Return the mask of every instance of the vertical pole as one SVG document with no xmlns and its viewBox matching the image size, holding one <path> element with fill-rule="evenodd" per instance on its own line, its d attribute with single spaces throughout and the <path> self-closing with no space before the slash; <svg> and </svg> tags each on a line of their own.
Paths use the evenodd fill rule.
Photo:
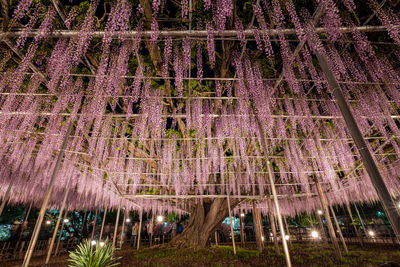
<svg viewBox="0 0 400 267">
<path fill-rule="evenodd" d="M 261 234 L 260 221 L 259 211 L 258 209 L 255 201 L 253 201 L 253 223 L 255 232 L 257 248 L 259 252 L 262 252 L 263 248 L 262 233 Z"/>
<path fill-rule="evenodd" d="M 278 257 L 280 255 L 280 251 L 278 241 L 278 237 L 277 233 L 276 228 L 273 211 L 272 208 L 272 204 L 271 202 L 270 195 L 267 199 L 268 209 L 269 219 L 271 228 L 273 235 L 273 239 L 275 252 Z M 284 238 L 283 236 L 282 238 Z"/>
<path fill-rule="evenodd" d="M 99 238 L 99 242 L 101 241 L 104 228 L 105 222 L 107 211 L 107 207 L 105 207 L 103 217 L 101 228 Z"/>
<path fill-rule="evenodd" d="M 119 205 L 116 218 L 114 233 L 113 238 L 112 247 L 115 248 L 116 241 L 117 235 L 118 227 L 120 212 L 122 200 L 121 198 Z"/>
<path fill-rule="evenodd" d="M 289 243 L 290 245 L 291 243 L 291 239 L 290 232 L 289 230 L 287 221 L 286 216 L 283 216 L 285 226 L 287 234 L 289 237 L 289 241 L 288 239 Z"/>
<path fill-rule="evenodd" d="M 315 179 L 315 182 L 320 200 L 323 208 L 328 227 L 330 237 L 332 242 L 334 246 L 335 256 L 339 261 L 342 257 L 333 226 L 332 222 L 330 218 L 327 202 L 323 193 L 322 187 L 317 179 Z"/>
<path fill-rule="evenodd" d="M 120 244 L 120 248 L 122 248 L 123 241 L 125 228 L 126 211 L 124 211 L 124 215 L 122 225 L 121 233 Z"/>
<path fill-rule="evenodd" d="M 149 242 L 150 246 L 152 246 L 154 230 L 154 221 L 155 217 L 153 211 L 152 212 L 152 216 L 151 221 L 149 226 L 150 228 L 150 234 L 149 238 L 150 238 Z"/>
<path fill-rule="evenodd" d="M 43 220 L 47 207 L 47 205 L 50 199 L 55 179 L 58 171 L 61 165 L 61 163 L 70 133 L 72 129 L 72 121 L 70 121 L 58 156 L 51 178 L 44 198 L 34 230 L 23 262 L 22 267 L 28 267 L 31 258 L 37 241 Z"/>
<path fill-rule="evenodd" d="M 333 73 L 327 62 L 326 58 L 316 49 L 315 52 L 322 70 L 323 70 L 333 94 L 352 137 L 357 147 L 361 157 L 362 162 L 366 169 L 373 185 L 383 206 L 397 238 L 400 241 L 400 216 L 394 200 L 393 200 L 370 151 L 367 146 L 362 134 L 344 97 Z"/>
<path fill-rule="evenodd" d="M 327 198 L 328 204 L 331 212 L 334 219 L 335 223 L 339 236 L 339 237 L 341 241 L 346 254 L 348 254 L 348 249 L 345 241 L 339 224 L 335 213 L 333 207 L 330 202 L 329 198 Z"/>
<path fill-rule="evenodd" d="M 279 203 L 275 186 L 273 173 L 271 169 L 271 163 L 268 157 L 268 151 L 261 123 L 259 119 L 256 115 L 255 112 L 254 114 L 259 131 L 261 139 L 261 143 L 263 150 L 265 159 L 267 163 L 267 171 L 274 203 L 279 226 L 281 234 L 281 236 L 285 237 L 285 231 L 284 229 L 282 217 L 280 211 Z M 284 237 L 282 240 L 282 242 L 285 255 L 286 265 L 289 267 L 291 267 L 291 261 L 289 252 L 286 240 Z"/>
<path fill-rule="evenodd" d="M 141 210 L 139 213 L 139 224 L 138 235 L 137 246 L 137 250 L 139 250 L 140 246 L 141 233 L 142 229 L 142 219 L 143 215 Z"/>
<path fill-rule="evenodd" d="M 321 236 L 325 245 L 328 245 L 328 236 L 325 230 L 322 220 L 321 216 L 318 212 L 317 210 L 318 225 L 319 223 L 321 234 Z"/>
<path fill-rule="evenodd" d="M 9 196 L 14 180 L 10 180 L 12 181 L 10 182 L 5 195 L 3 198 L 0 208 L 0 216 L 1 216 L 7 202 L 8 202 Z"/>
<path fill-rule="evenodd" d="M 234 255 L 236 255 L 236 249 L 235 238 L 233 228 L 233 224 L 231 210 L 230 203 L 229 192 L 227 195 L 227 202 L 229 218 L 230 222 L 230 226 L 232 241 Z"/>
<path fill-rule="evenodd" d="M 214 233 L 215 241 L 216 246 L 218 246 L 218 236 L 217 229 Z"/>
<path fill-rule="evenodd" d="M 57 255 L 58 254 L 60 242 L 62 237 L 63 231 L 65 225 L 65 221 L 63 220 L 61 227 L 59 236 L 57 242 L 56 249 L 54 255 Z M 65 214 L 67 214 L 63 217 L 67 217 L 68 213 L 68 212 L 67 210 Z"/>
<path fill-rule="evenodd" d="M 366 236 L 367 237 L 368 237 L 366 228 L 363 220 L 358 209 L 356 204 L 354 204 L 354 206 L 360 221 L 363 228 L 364 232 Z"/>
<path fill-rule="evenodd" d="M 354 220 L 353 217 L 349 203 L 346 203 L 346 207 L 348 212 L 353 226 L 357 237 L 358 237 L 360 244 L 360 245 L 363 249 L 363 242 L 362 237 L 358 230 Z"/>
<path fill-rule="evenodd" d="M 31 210 L 33 204 L 33 200 L 30 204 L 29 208 L 24 218 L 24 222 L 28 220 Z"/>
<path fill-rule="evenodd" d="M 96 224 L 98 212 L 98 210 L 96 210 L 94 218 L 94 222 L 92 231 L 91 236 L 91 240 L 95 239 L 94 238 L 94 236 Z"/>
<path fill-rule="evenodd" d="M 241 242 L 241 246 L 244 247 L 245 245 L 244 229 L 243 228 L 243 221 L 242 212 L 240 215 L 240 232 Z"/>
<path fill-rule="evenodd" d="M 48 264 L 53 248 L 57 233 L 58 228 L 63 214 L 66 202 L 67 196 L 68 198 L 70 180 L 69 180 L 67 185 L 66 190 L 61 207 L 60 211 L 59 212 L 59 216 L 57 220 L 53 234 L 47 254 L 46 261 L 45 259 L 45 264 Z"/>
</svg>

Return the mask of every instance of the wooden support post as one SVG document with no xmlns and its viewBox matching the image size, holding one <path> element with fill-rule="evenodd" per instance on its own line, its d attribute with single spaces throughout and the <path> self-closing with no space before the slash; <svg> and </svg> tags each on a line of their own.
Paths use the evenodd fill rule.
<svg viewBox="0 0 400 267">
<path fill-rule="evenodd" d="M 55 252 L 55 255 L 58 255 L 59 247 L 63 232 L 63 231 L 65 224 L 65 218 L 62 222 L 62 223 L 59 236 L 58 239 Z M 63 217 L 67 217 L 68 213 L 68 211 L 66 211 L 66 216 Z"/>
<path fill-rule="evenodd" d="M 96 210 L 94 218 L 94 222 L 92 231 L 91 236 L 91 240 L 94 240 L 94 236 L 96 225 L 97 218 L 98 212 L 98 210 Z"/>
<path fill-rule="evenodd" d="M 121 235 L 120 240 L 120 248 L 122 248 L 122 246 L 124 239 L 125 224 L 126 222 L 125 223 L 126 216 L 126 212 L 125 210 L 122 223 L 122 227 L 120 235 Z"/>
<path fill-rule="evenodd" d="M 64 155 L 64 153 L 72 127 L 72 121 L 70 121 L 62 144 L 61 149 L 57 158 L 57 160 L 47 189 L 36 224 L 27 250 L 22 267 L 28 267 L 31 258 L 37 241 L 47 207 L 49 201 L 51 196 L 54 183 Z"/>
<path fill-rule="evenodd" d="M 327 202 L 323 193 L 322 187 L 317 179 L 315 179 L 315 183 L 317 188 L 318 193 L 325 216 L 327 223 L 330 237 L 334 247 L 335 257 L 336 255 L 337 260 L 341 260 L 342 257 L 335 233 L 332 222 L 330 218 L 329 211 L 327 204 Z"/>
<path fill-rule="evenodd" d="M 317 215 L 318 223 L 320 227 L 321 236 L 323 241 L 325 245 L 328 245 L 328 236 L 325 230 L 325 228 L 322 221 L 321 214 L 318 213 L 318 210 L 316 213 Z"/>
<path fill-rule="evenodd" d="M 245 239 L 244 234 L 243 221 L 242 212 L 240 215 L 240 232 L 241 242 L 241 246 L 244 247 L 245 245 Z"/>
<path fill-rule="evenodd" d="M 325 57 L 315 48 L 315 52 L 321 68 L 325 75 L 346 124 L 360 154 L 363 165 L 364 165 L 384 209 L 398 240 L 400 240 L 400 216 L 396 204 L 392 198 L 373 157 L 360 130 L 347 102 L 341 91 L 340 87 Z"/>
<path fill-rule="evenodd" d="M 120 214 L 121 205 L 122 201 L 122 200 L 121 198 L 119 205 L 116 218 L 114 233 L 113 238 L 112 247 L 115 248 L 116 241 L 117 237 L 118 230 L 118 226 Z"/>
<path fill-rule="evenodd" d="M 259 211 L 258 209 L 255 201 L 253 201 L 253 223 L 255 232 L 257 248 L 259 252 L 262 252 L 263 248 L 262 234 L 260 224 L 261 224 L 260 219 Z"/>
<path fill-rule="evenodd" d="M 275 222 L 274 215 L 272 207 L 272 205 L 270 197 L 267 198 L 268 210 L 269 218 L 271 229 L 272 230 L 274 247 L 276 255 L 278 256 L 280 255 L 280 251 L 278 241 L 278 236 L 277 234 Z"/>
<path fill-rule="evenodd" d="M 142 219 L 143 215 L 142 213 L 144 212 L 140 211 L 139 214 L 139 224 L 138 235 L 137 246 L 137 250 L 139 250 L 140 246 L 141 237 L 142 225 Z"/>
<path fill-rule="evenodd" d="M 68 197 L 70 180 L 69 180 L 67 185 L 62 204 L 60 209 L 59 214 L 54 230 L 53 235 L 51 239 L 49 248 L 47 254 L 46 261 L 45 259 L 45 264 L 48 264 L 53 248 L 57 233 L 58 228 L 63 214 L 67 198 Z M 61 236 L 61 233 L 60 234 Z"/>
<path fill-rule="evenodd" d="M 105 207 L 103 217 L 101 228 L 99 237 L 98 241 L 99 240 L 100 243 L 102 238 L 104 228 L 105 222 L 107 211 L 107 207 Z"/>
<path fill-rule="evenodd" d="M 152 210 L 152 216 L 149 227 L 150 227 L 150 231 L 149 240 L 150 238 L 149 242 L 149 245 L 152 246 L 154 230 L 154 224 L 155 216 Z"/>
<path fill-rule="evenodd" d="M 233 223 L 231 211 L 230 202 L 229 194 L 228 192 L 227 199 L 228 213 L 230 222 L 230 226 L 232 242 L 234 255 L 236 255 L 236 249 L 235 238 L 233 228 Z"/>
<path fill-rule="evenodd" d="M 291 238 L 292 238 L 290 234 L 290 231 L 289 230 L 286 216 L 283 216 L 285 226 L 287 234 L 289 237 L 288 243 L 291 244 Z"/>
<path fill-rule="evenodd" d="M 348 254 L 348 249 L 345 241 L 339 224 L 335 213 L 333 207 L 330 202 L 329 198 L 327 198 L 328 204 L 334 220 L 340 240 L 341 240 L 343 248 L 344 248 L 346 254 Z"/>
<path fill-rule="evenodd" d="M 216 246 L 218 246 L 218 236 L 217 229 L 214 233 L 215 241 Z"/>
<path fill-rule="evenodd" d="M 353 226 L 357 237 L 358 237 L 360 244 L 360 245 L 363 249 L 364 246 L 362 237 L 358 230 L 354 220 L 353 217 L 349 203 L 346 203 L 346 207 Z"/>
<path fill-rule="evenodd" d="M 0 208 L 0 216 L 1 216 L 8 201 L 10 192 L 13 184 L 14 180 L 10 180 L 12 181 L 10 182 L 4 197 L 3 198 Z"/>
</svg>

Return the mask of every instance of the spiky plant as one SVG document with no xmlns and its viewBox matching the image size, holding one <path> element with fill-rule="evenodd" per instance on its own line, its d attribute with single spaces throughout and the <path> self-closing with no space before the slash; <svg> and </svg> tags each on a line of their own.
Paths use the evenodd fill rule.
<svg viewBox="0 0 400 267">
<path fill-rule="evenodd" d="M 119 264 L 117 261 L 121 258 L 119 257 L 117 258 L 113 256 L 115 249 L 113 248 L 111 243 L 107 240 L 101 246 L 98 242 L 93 246 L 90 241 L 87 240 L 78 245 L 77 250 L 70 252 L 69 267 L 106 267 L 104 266 L 111 267 Z"/>
</svg>

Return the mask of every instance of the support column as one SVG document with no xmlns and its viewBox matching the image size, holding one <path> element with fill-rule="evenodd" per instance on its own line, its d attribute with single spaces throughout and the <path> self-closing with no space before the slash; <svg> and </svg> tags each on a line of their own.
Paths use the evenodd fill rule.
<svg viewBox="0 0 400 267">
<path fill-rule="evenodd" d="M 63 220 L 62 225 L 60 231 L 59 237 L 57 243 L 54 255 L 57 255 L 59 250 L 59 247 L 62 236 L 63 231 L 65 224 L 65 220 Z M 68 211 L 68 209 L 66 212 L 66 216 L 64 217 L 67 217 Z"/>
<path fill-rule="evenodd" d="M 121 234 L 120 243 L 120 248 L 122 248 L 123 239 L 124 237 L 125 225 L 126 221 L 125 223 L 126 217 L 126 210 L 124 213 L 122 224 Z"/>
<path fill-rule="evenodd" d="M 214 233 L 215 241 L 216 246 L 218 246 L 218 236 L 217 229 Z"/>
<path fill-rule="evenodd" d="M 10 182 L 5 195 L 3 198 L 0 208 L 0 216 L 1 216 L 4 209 L 8 201 L 10 192 L 13 184 L 14 180 L 10 180 L 12 181 Z"/>
<path fill-rule="evenodd" d="M 358 230 L 352 215 L 351 209 L 349 203 L 346 203 L 346 207 L 353 226 L 357 237 L 358 237 L 360 244 L 360 245 L 363 249 L 363 242 L 362 237 Z"/>
<path fill-rule="evenodd" d="M 142 219 L 143 215 L 141 210 L 139 213 L 139 224 L 138 235 L 137 246 L 137 250 L 139 250 L 140 246 L 141 235 L 142 227 Z"/>
<path fill-rule="evenodd" d="M 243 220 L 242 213 L 240 213 L 240 232 L 241 242 L 241 246 L 244 247 L 245 245 L 244 231 L 243 226 Z"/>
<path fill-rule="evenodd" d="M 335 213 L 333 207 L 330 202 L 329 198 L 327 198 L 328 204 L 332 215 L 334 219 L 338 234 L 346 254 L 348 254 L 348 249 L 342 233 L 342 231 L 339 224 Z"/>
<path fill-rule="evenodd" d="M 326 77 L 330 87 L 351 135 L 356 145 L 361 157 L 362 162 L 365 167 L 384 209 L 398 240 L 400 240 L 400 216 L 396 204 L 392 198 L 374 159 L 369 150 L 361 132 L 342 93 L 339 85 L 325 57 L 315 48 L 315 52 L 322 70 Z"/>
<path fill-rule="evenodd" d="M 105 207 L 103 217 L 101 228 L 99 238 L 99 242 L 101 242 L 103 232 L 104 228 L 105 222 L 107 211 L 107 207 Z"/>
<path fill-rule="evenodd" d="M 118 230 L 118 226 L 120 214 L 121 204 L 122 200 L 121 198 L 119 205 L 116 218 L 114 233 L 113 238 L 112 247 L 115 248 L 116 241 L 117 237 Z"/>
<path fill-rule="evenodd" d="M 315 182 L 320 200 L 323 208 L 328 227 L 330 237 L 334 247 L 335 255 L 338 260 L 341 260 L 342 257 L 335 233 L 332 222 L 330 218 L 327 202 L 323 193 L 322 187 L 317 179 L 315 179 Z"/>
<path fill-rule="evenodd" d="M 328 238 L 329 238 L 325 230 L 321 216 L 318 212 L 317 210 L 316 214 L 317 214 L 318 223 L 320 227 L 321 236 L 323 241 L 325 245 L 328 245 Z"/>
<path fill-rule="evenodd" d="M 69 188 L 70 180 L 68 180 L 68 184 L 67 185 L 66 190 L 61 207 L 57 221 L 55 227 L 53 234 L 47 254 L 46 260 L 45 261 L 45 265 L 48 264 L 53 248 L 57 233 L 58 227 L 59 227 L 62 216 L 65 206 L 69 191 Z"/>
<path fill-rule="evenodd" d="M 231 210 L 230 203 L 229 192 L 227 198 L 228 211 L 230 223 L 230 227 L 232 240 L 233 250 L 235 256 L 236 254 L 236 249 L 235 238 L 233 228 L 233 224 Z"/>
<path fill-rule="evenodd" d="M 278 257 L 280 254 L 279 246 L 278 241 L 278 237 L 276 229 L 275 221 L 273 212 L 272 207 L 272 205 L 270 197 L 268 197 L 267 200 L 268 206 L 268 210 L 270 225 L 272 230 L 273 236 L 273 240 L 275 252 Z"/>
<path fill-rule="evenodd" d="M 98 212 L 98 210 L 96 210 L 94 218 L 94 222 L 92 231 L 91 236 L 91 240 L 95 239 L 94 238 L 94 236 L 96 224 Z"/>
<path fill-rule="evenodd" d="M 259 211 L 258 209 L 255 201 L 253 201 L 253 222 L 255 233 L 257 248 L 259 252 L 262 252 L 263 248 L 262 233 L 261 234 L 260 221 Z"/>
<path fill-rule="evenodd" d="M 31 258 L 36 244 L 43 221 L 44 216 L 47 208 L 47 205 L 49 201 L 51 196 L 54 183 L 63 158 L 65 149 L 68 141 L 68 138 L 72 129 L 72 121 L 70 121 L 59 153 L 48 187 L 44 198 L 34 230 L 26 253 L 22 267 L 28 267 Z"/>
<path fill-rule="evenodd" d="M 291 237 L 290 232 L 289 230 L 287 221 L 286 216 L 283 216 L 285 226 L 288 237 L 289 235 L 289 240 L 288 240 L 289 242 L 287 243 L 291 244 Z"/>
</svg>

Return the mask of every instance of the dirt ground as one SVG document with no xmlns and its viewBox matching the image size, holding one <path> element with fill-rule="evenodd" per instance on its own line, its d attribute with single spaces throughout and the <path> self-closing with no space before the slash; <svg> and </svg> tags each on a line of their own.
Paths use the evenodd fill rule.
<svg viewBox="0 0 400 267">
<path fill-rule="evenodd" d="M 262 253 L 257 252 L 251 244 L 246 249 L 238 247 L 237 255 L 233 255 L 232 247 L 228 246 L 214 246 L 204 249 L 195 251 L 191 249 L 144 248 L 138 251 L 131 249 L 124 249 L 116 251 L 116 256 L 121 257 L 120 266 L 124 267 L 133 266 L 155 266 L 159 267 L 178 266 L 186 267 L 189 266 L 212 266 L 216 267 L 229 266 L 285 266 L 285 259 L 282 250 L 279 256 L 275 255 L 272 245 L 267 245 Z M 389 245 L 367 245 L 362 249 L 356 245 L 349 245 L 349 254 L 345 255 L 342 250 L 343 256 L 342 261 L 335 261 L 333 253 L 333 248 L 317 244 L 310 243 L 306 244 L 295 243 L 290 245 L 289 249 L 293 266 L 378 266 L 383 263 L 388 262 L 395 262 L 400 263 L 400 248 Z M 68 255 L 66 254 L 52 259 L 48 267 L 59 267 L 68 266 Z M 30 266 L 43 267 L 44 257 L 34 257 L 31 262 Z M 21 266 L 22 261 L 10 261 L 8 262 L 0 263 L 3 266 Z"/>
</svg>

